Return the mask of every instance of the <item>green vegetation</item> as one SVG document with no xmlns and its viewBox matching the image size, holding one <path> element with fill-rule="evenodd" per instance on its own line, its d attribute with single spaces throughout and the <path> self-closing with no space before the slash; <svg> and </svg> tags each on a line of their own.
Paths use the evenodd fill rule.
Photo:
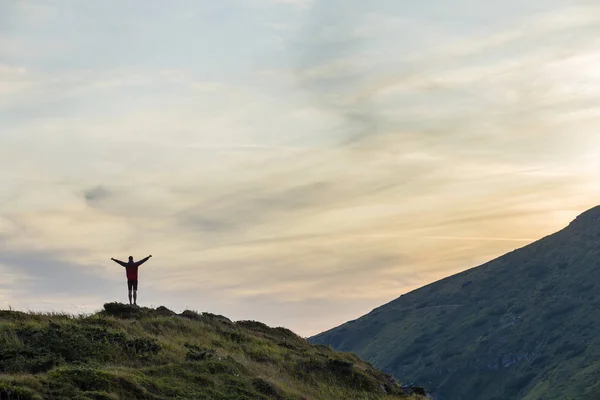
<svg viewBox="0 0 600 400">
<path fill-rule="evenodd" d="M 384 371 L 427 388 L 445 400 L 540 399 L 598 399 L 600 395 L 600 275 L 600 206 L 581 215 L 566 228 L 559 232 L 483 265 L 444 279 L 402 296 L 362 317 L 310 339 L 314 343 L 327 344 L 338 350 L 354 352 Z"/>
<path fill-rule="evenodd" d="M 285 328 L 272 328 L 255 321 L 233 322 L 222 316 L 186 311 L 178 315 L 163 307 L 157 309 L 137 308 L 117 303 L 104 305 L 104 311 L 88 316 L 24 313 L 13 311 L 0 311 L 0 400 L 64 399 L 110 400 L 123 399 L 345 399 L 421 399 L 412 389 L 404 389 L 390 377 L 358 359 L 354 354 L 336 352 L 327 346 L 313 345 Z"/>
</svg>

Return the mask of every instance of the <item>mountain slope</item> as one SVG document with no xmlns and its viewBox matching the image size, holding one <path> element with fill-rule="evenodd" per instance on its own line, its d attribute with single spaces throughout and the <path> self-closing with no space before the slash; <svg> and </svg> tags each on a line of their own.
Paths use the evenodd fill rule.
<svg viewBox="0 0 600 400">
<path fill-rule="evenodd" d="M 101 400 L 128 399 L 346 399 L 424 399 L 412 389 L 404 389 L 394 380 L 358 359 L 355 355 L 335 352 L 326 346 L 314 346 L 285 328 L 270 328 L 258 322 L 248 321 L 232 322 L 225 317 L 188 311 L 178 315 L 163 307 L 156 309 L 136 308 L 116 303 L 105 304 L 105 310 L 93 316 L 75 317 L 64 315 L 30 314 L 12 311 L 0 311 L 0 400 L 60 399 L 92 399 Z"/>
<path fill-rule="evenodd" d="M 600 206 L 582 214 L 563 230 L 485 264 L 420 288 L 374 310 L 367 315 L 311 338 L 312 343 L 327 344 L 338 350 L 353 352 L 386 372 L 426 387 L 442 400 L 486 399 L 600 399 L 600 268 Z"/>
</svg>

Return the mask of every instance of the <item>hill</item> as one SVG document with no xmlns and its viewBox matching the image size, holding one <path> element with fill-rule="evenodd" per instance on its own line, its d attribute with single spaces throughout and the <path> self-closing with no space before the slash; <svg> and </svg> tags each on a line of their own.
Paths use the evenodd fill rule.
<svg viewBox="0 0 600 400">
<path fill-rule="evenodd" d="M 478 267 L 473 268 L 408 293 L 362 317 L 311 338 L 312 343 L 327 344 L 340 351 L 351 351 L 384 371 L 427 387 L 437 398 L 445 400 L 537 399 L 600 399 L 600 257 L 600 206 L 581 214 L 563 230 Z"/>
<path fill-rule="evenodd" d="M 336 352 L 327 346 L 313 345 L 284 328 L 272 328 L 255 321 L 233 322 L 223 316 L 187 311 L 177 314 L 163 307 L 155 309 L 130 307 L 116 302 L 104 305 L 104 311 L 88 316 L 25 313 L 5 310 L 0 312 L 0 400 L 60 399 L 93 399 L 97 400 L 134 399 L 372 399 L 423 399 L 418 388 L 402 388 L 399 383 L 362 361 L 352 354 Z"/>
</svg>

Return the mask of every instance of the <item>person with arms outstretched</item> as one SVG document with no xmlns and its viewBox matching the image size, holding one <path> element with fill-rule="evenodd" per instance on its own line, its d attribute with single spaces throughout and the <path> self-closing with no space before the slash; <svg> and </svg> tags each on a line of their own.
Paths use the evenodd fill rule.
<svg viewBox="0 0 600 400">
<path fill-rule="evenodd" d="M 149 254 L 149 256 L 141 260 L 134 262 L 133 257 L 129 255 L 129 260 L 127 263 L 113 258 L 110 259 L 124 267 L 125 267 L 128 286 L 128 294 L 130 306 L 132 303 L 132 290 L 133 292 L 133 305 L 137 305 L 138 274 L 138 267 L 147 261 L 153 256 Z"/>
</svg>

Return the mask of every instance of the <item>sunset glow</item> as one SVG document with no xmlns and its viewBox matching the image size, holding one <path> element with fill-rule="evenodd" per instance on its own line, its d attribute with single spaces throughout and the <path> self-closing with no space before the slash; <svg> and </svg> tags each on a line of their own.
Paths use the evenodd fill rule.
<svg viewBox="0 0 600 400">
<path fill-rule="evenodd" d="M 600 189 L 600 7 L 593 1 L 544 0 L 491 2 L 456 0 L 450 9 L 441 1 L 421 2 L 333 0 L 122 1 L 8 0 L 0 4 L 0 308 L 93 312 L 109 301 L 126 301 L 125 272 L 109 258 L 154 257 L 140 268 L 139 303 L 181 310 L 187 308 L 287 327 L 308 336 L 355 318 L 408 291 L 489 260 L 563 228 L 580 213 L 598 204 Z"/>
</svg>

